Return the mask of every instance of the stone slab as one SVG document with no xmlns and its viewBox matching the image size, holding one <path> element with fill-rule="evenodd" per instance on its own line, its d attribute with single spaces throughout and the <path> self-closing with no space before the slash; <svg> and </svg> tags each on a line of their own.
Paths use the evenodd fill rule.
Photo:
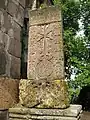
<svg viewBox="0 0 90 120">
<path fill-rule="evenodd" d="M 23 106 L 28 107 L 44 108 L 65 108 L 69 106 L 69 100 L 68 95 L 66 82 L 63 80 L 46 81 L 46 80 L 44 81 L 40 80 L 42 81 L 28 80 L 22 79 L 21 81 L 20 79 L 19 89 L 20 93 L 19 91 L 19 96 L 20 102 Z"/>
<path fill-rule="evenodd" d="M 15 114 L 20 114 L 24 115 L 27 114 L 34 115 L 38 115 L 42 116 L 40 115 L 53 116 L 66 116 L 70 117 L 74 116 L 72 117 L 77 117 L 81 110 L 82 110 L 82 106 L 80 105 L 72 105 L 71 103 L 70 107 L 69 107 L 65 109 L 41 109 L 37 108 L 39 109 L 35 108 L 29 108 L 23 107 L 19 108 L 21 107 L 9 108 L 9 112 Z"/>
<path fill-rule="evenodd" d="M 61 22 L 62 19 L 61 14 L 61 9 L 58 7 L 46 7 L 46 8 L 34 10 L 29 10 L 29 20 L 30 18 L 29 26 L 46 24 L 54 22 Z"/>
<path fill-rule="evenodd" d="M 29 32 L 28 49 L 28 64 L 27 75 L 28 79 L 41 80 L 46 79 L 51 80 L 60 79 L 64 79 L 64 57 L 63 48 L 62 31 L 62 23 L 57 21 L 61 19 L 61 14 L 60 10 L 54 7 L 50 7 L 48 8 L 42 9 L 35 11 L 31 11 L 30 14 L 31 15 L 29 19 L 30 19 L 30 21 L 29 26 L 30 24 Z M 44 21 L 49 21 L 49 23 L 44 23 Z M 40 24 L 39 22 L 40 20 Z"/>
<path fill-rule="evenodd" d="M 37 120 L 41 120 L 39 119 L 44 120 L 54 120 L 52 119 L 57 120 L 79 120 L 81 115 L 82 106 L 80 105 L 70 105 L 70 107 L 65 109 L 44 109 L 28 108 L 22 107 L 10 108 L 9 111 L 10 120 L 20 120 L 18 119 L 22 120 L 26 119 L 29 120 L 33 120 L 31 119 Z"/>
<path fill-rule="evenodd" d="M 29 119 L 34 120 L 79 120 L 79 118 L 70 117 L 66 117 L 54 116 L 27 116 L 29 117 L 22 115 L 20 115 L 16 114 L 18 115 L 14 114 L 10 114 L 10 117 L 15 118 L 24 119 L 31 120 Z M 11 120 L 13 120 L 12 118 Z"/>
<path fill-rule="evenodd" d="M 19 94 L 19 88 L 18 90 L 19 86 L 19 80 L 15 80 L 10 78 L 2 77 L 0 77 L 0 108 L 7 109 L 8 109 L 8 108 L 13 106 L 19 102 L 19 96 L 18 98 Z"/>
</svg>

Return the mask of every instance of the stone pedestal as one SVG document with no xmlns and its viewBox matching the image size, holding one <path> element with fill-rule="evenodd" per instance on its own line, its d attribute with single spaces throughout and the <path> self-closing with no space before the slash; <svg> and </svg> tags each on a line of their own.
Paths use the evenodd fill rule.
<svg viewBox="0 0 90 120">
<path fill-rule="evenodd" d="M 19 92 L 20 90 L 19 94 L 20 104 L 21 104 L 26 107 L 27 107 L 31 108 L 29 107 L 42 108 L 65 108 L 69 106 L 69 102 L 67 90 L 67 85 L 65 81 L 63 80 L 45 81 L 47 80 L 43 81 L 45 80 L 41 81 L 43 80 L 40 81 L 30 80 L 21 80 L 19 86 Z"/>
<path fill-rule="evenodd" d="M 70 105 L 70 107 L 65 109 L 43 109 L 29 108 L 21 107 L 17 108 L 19 107 L 14 108 L 10 108 L 9 110 L 9 114 L 10 120 L 80 120 L 81 116 L 81 114 L 82 110 L 81 112 L 82 107 L 79 105 Z"/>
</svg>

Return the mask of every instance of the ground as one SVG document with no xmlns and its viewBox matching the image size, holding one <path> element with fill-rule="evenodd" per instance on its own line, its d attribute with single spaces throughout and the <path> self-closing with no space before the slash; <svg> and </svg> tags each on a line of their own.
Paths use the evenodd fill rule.
<svg viewBox="0 0 90 120">
<path fill-rule="evenodd" d="M 85 112 L 84 110 L 81 120 L 90 120 L 90 112 Z"/>
</svg>

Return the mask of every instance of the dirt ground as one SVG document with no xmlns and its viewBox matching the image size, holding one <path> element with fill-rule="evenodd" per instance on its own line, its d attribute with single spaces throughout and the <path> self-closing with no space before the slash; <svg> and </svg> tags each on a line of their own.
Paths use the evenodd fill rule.
<svg viewBox="0 0 90 120">
<path fill-rule="evenodd" d="M 81 120 L 90 120 L 90 112 L 83 112 Z"/>
</svg>

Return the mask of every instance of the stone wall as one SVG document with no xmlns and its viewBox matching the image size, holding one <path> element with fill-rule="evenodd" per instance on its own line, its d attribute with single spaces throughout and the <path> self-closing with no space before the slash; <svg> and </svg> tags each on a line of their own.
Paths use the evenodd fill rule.
<svg viewBox="0 0 90 120">
<path fill-rule="evenodd" d="M 21 37 L 20 39 L 21 31 L 21 27 L 23 26 L 24 12 L 25 4 L 25 0 L 1 0 L 0 3 L 0 75 L 2 76 L 6 76 L 14 78 L 20 78 L 20 67 L 21 59 L 20 61 L 21 57 Z"/>
</svg>

